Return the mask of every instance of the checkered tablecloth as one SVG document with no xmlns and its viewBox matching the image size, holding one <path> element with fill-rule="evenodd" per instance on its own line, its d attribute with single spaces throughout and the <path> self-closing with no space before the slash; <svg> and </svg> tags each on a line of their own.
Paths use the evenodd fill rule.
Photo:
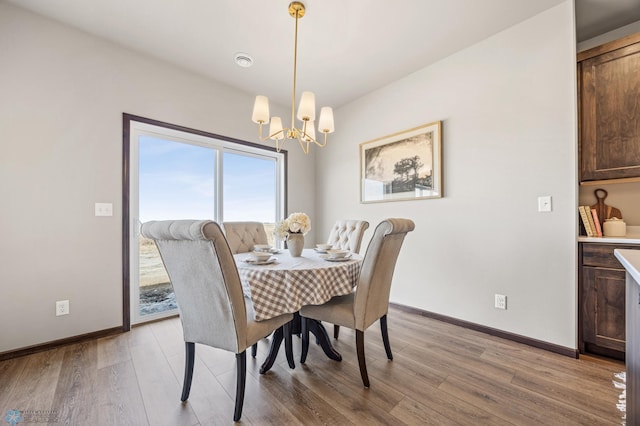
<svg viewBox="0 0 640 426">
<path fill-rule="evenodd" d="M 356 285 L 359 277 L 363 257 L 353 253 L 351 260 L 342 262 L 332 262 L 322 259 L 318 253 L 311 249 L 305 249 L 301 257 L 294 258 L 285 250 L 275 255 L 276 263 L 265 265 L 252 265 L 244 261 L 249 257 L 249 253 L 242 253 L 234 256 L 245 293 L 251 296 L 257 321 L 268 319 L 286 313 L 297 312 L 302 306 L 323 304 L 335 296 L 349 294 Z"/>
</svg>

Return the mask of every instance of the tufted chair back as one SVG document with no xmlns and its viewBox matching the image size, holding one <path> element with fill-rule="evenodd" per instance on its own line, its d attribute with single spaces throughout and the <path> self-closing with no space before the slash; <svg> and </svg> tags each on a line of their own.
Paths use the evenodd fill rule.
<svg viewBox="0 0 640 426">
<path fill-rule="evenodd" d="M 368 246 L 364 257 L 359 280 L 355 294 L 354 307 L 355 329 L 364 331 L 375 321 L 387 313 L 388 308 L 391 283 L 397 259 L 406 234 L 414 230 L 415 226 L 414 221 L 407 219 L 392 218 L 383 221 L 376 227 L 374 234 Z"/>
<path fill-rule="evenodd" d="M 173 285 L 183 326 L 185 341 L 205 344 L 237 353 L 244 351 L 246 347 L 246 329 L 247 321 L 245 303 L 240 280 L 233 258 L 226 241 L 217 223 L 210 221 L 155 221 L 144 223 L 141 230 L 142 235 L 155 241 Z"/>
<path fill-rule="evenodd" d="M 334 225 L 330 233 L 327 243 L 332 245 L 336 248 L 348 250 L 354 253 L 359 253 L 362 239 L 365 231 L 369 226 L 368 221 L 356 220 L 339 220 Z"/>
<path fill-rule="evenodd" d="M 223 222 L 222 227 L 229 245 L 233 254 L 249 252 L 252 251 L 255 244 L 268 244 L 268 239 L 265 231 L 264 226 L 261 222 Z"/>
</svg>

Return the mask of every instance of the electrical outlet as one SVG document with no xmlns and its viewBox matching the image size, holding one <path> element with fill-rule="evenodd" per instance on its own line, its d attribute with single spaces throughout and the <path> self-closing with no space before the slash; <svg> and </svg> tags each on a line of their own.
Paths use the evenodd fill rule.
<svg viewBox="0 0 640 426">
<path fill-rule="evenodd" d="M 506 310 L 507 308 L 507 296 L 505 295 L 495 294 L 495 308 L 500 309 Z"/>
<path fill-rule="evenodd" d="M 56 316 L 67 315 L 69 314 L 69 300 L 65 300 L 61 301 L 56 301 Z"/>
</svg>

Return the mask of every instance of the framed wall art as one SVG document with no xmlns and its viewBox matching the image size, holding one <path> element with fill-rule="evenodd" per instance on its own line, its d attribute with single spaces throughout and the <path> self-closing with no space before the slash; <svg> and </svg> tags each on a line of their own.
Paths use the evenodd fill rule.
<svg viewBox="0 0 640 426">
<path fill-rule="evenodd" d="M 360 171 L 361 203 L 386 202 L 391 201 L 442 198 L 441 159 L 441 120 L 360 144 Z"/>
</svg>

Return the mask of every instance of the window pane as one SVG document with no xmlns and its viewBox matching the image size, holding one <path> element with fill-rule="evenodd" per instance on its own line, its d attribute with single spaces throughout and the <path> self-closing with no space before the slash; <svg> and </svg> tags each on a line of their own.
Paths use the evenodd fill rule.
<svg viewBox="0 0 640 426">
<path fill-rule="evenodd" d="M 183 219 L 214 219 L 215 167 L 215 153 L 214 149 L 148 136 L 139 136 L 139 156 L 140 160 L 139 169 L 139 217 L 141 222 L 152 220 Z"/>
<path fill-rule="evenodd" d="M 274 223 L 276 219 L 276 188 L 277 182 L 276 163 L 274 159 L 254 157 L 235 153 L 225 152 L 223 156 L 223 215 L 224 221 L 256 221 L 266 223 Z"/>
</svg>

